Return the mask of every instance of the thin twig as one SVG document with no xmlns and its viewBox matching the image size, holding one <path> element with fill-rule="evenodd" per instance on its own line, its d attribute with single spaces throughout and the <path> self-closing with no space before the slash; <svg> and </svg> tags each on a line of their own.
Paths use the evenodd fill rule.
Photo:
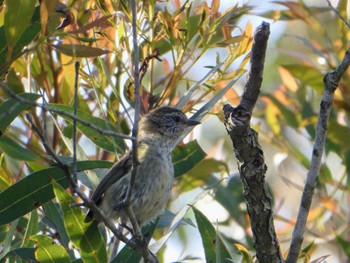
<svg viewBox="0 0 350 263">
<path fill-rule="evenodd" d="M 334 6 L 333 8 L 333 6 L 329 0 L 326 0 L 328 4 L 328 5 L 335 13 L 342 22 L 346 25 L 348 29 L 350 29 L 350 25 L 342 16 Z"/>
<path fill-rule="evenodd" d="M 325 147 L 325 142 L 328 126 L 328 122 L 334 98 L 334 93 L 337 88 L 341 78 L 350 65 L 350 47 L 341 62 L 334 71 L 326 74 L 324 78 L 324 87 L 325 89 L 320 106 L 320 110 L 317 123 L 316 130 L 315 140 L 313 148 L 309 172 L 308 172 L 306 181 L 302 195 L 296 224 L 293 233 L 289 252 L 286 263 L 293 263 L 297 262 L 299 254 L 300 253 L 306 227 L 308 215 L 311 207 L 313 196 L 316 186 L 322 162 L 322 157 Z"/>
<path fill-rule="evenodd" d="M 9 96 L 24 104 L 28 104 L 28 106 L 34 106 L 43 109 L 44 111 L 48 111 L 53 112 L 60 115 L 68 117 L 73 120 L 75 120 L 80 123 L 86 126 L 95 130 L 101 134 L 104 135 L 112 136 L 131 140 L 136 140 L 136 138 L 127 135 L 114 132 L 115 131 L 101 129 L 101 128 L 87 121 L 81 119 L 74 115 L 64 111 L 52 108 L 48 105 L 35 102 L 22 98 L 18 96 L 14 93 L 11 90 L 4 82 L 0 81 L 0 87 L 1 87 L 7 92 Z M 0 115 L 0 119 L 4 118 L 7 115 L 11 112 L 11 108 L 7 111 L 6 111 Z"/>
<path fill-rule="evenodd" d="M 77 140 L 76 136 L 77 132 L 77 123 L 75 118 L 73 121 L 73 170 L 72 172 L 73 176 L 73 180 L 75 183 L 76 185 L 77 181 L 77 168 L 76 164 L 77 160 L 76 152 L 77 146 L 76 148 Z M 77 61 L 75 64 L 75 77 L 74 94 L 74 98 L 73 115 L 75 116 L 77 115 L 78 99 L 78 87 L 79 75 L 79 71 L 80 63 Z"/>
<path fill-rule="evenodd" d="M 132 0 L 130 2 L 131 7 L 132 19 L 132 25 L 133 47 L 134 52 L 133 63 L 133 73 L 135 96 L 135 111 L 134 122 L 132 132 L 132 137 L 137 139 L 132 141 L 132 158 L 133 164 L 129 183 L 128 188 L 124 202 L 126 211 L 133 228 L 133 233 L 136 240 L 136 243 L 141 244 L 142 252 L 143 257 L 145 262 L 158 262 L 157 258 L 149 251 L 147 246 L 143 239 L 143 238 L 138 222 L 130 205 L 130 201 L 137 174 L 139 162 L 138 159 L 138 125 L 140 117 L 140 110 L 141 106 L 140 101 L 140 85 L 139 54 L 139 49 L 137 41 L 137 18 L 136 1 Z"/>
<path fill-rule="evenodd" d="M 130 0 L 132 15 L 132 24 L 133 46 L 134 53 L 133 62 L 133 75 L 134 81 L 135 103 L 135 111 L 134 122 L 132 132 L 132 137 L 137 138 L 138 136 L 138 124 L 140 117 L 140 87 L 139 62 L 139 52 L 137 40 L 137 17 L 136 4 L 135 0 Z M 131 196 L 135 182 L 135 180 L 137 173 L 137 168 L 139 164 L 138 159 L 138 143 L 136 138 L 132 144 L 132 153 L 133 167 L 129 184 L 124 204 L 128 207 Z M 139 232 L 134 234 L 140 234 Z"/>
</svg>

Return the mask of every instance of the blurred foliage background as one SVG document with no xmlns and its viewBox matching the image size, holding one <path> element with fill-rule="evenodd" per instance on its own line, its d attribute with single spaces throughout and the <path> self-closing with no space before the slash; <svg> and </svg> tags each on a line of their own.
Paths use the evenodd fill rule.
<svg viewBox="0 0 350 263">
<path fill-rule="evenodd" d="M 203 121 L 175 150 L 173 156 L 176 178 L 173 194 L 166 212 L 145 231 L 154 235 L 150 247 L 158 253 L 161 262 L 225 262 L 225 257 L 237 262 L 252 262 L 254 258 L 253 242 L 232 147 L 222 123 L 221 108 L 226 102 L 237 106 L 244 82 L 244 77 L 231 86 L 249 67 L 249 54 L 254 30 L 261 20 L 270 21 L 272 33 L 268 51 L 261 97 L 257 105 L 252 123 L 259 133 L 268 166 L 267 178 L 274 201 L 276 228 L 282 251 L 286 256 L 303 185 L 309 165 L 320 99 L 323 89 L 323 75 L 335 68 L 348 48 L 349 29 L 328 5 L 327 1 L 272 1 L 264 3 L 221 1 L 137 1 L 138 25 L 138 41 L 141 57 L 142 75 L 141 100 L 143 113 L 161 105 L 181 105 L 188 115 L 210 108 Z M 108 1 L 74 0 L 61 2 L 54 0 L 2 0 L 0 10 L 0 76 L 3 87 L 0 91 L 0 262 L 45 261 L 51 258 L 55 262 L 106 262 L 109 256 L 115 262 L 137 262 L 141 257 L 112 240 L 107 231 L 98 231 L 97 226 L 83 224 L 84 214 L 82 208 L 71 208 L 70 203 L 79 202 L 70 191 L 64 174 L 58 167 L 52 166 L 53 160 L 26 118 L 26 112 L 31 115 L 34 123 L 63 162 L 72 163 L 72 119 L 75 72 L 74 62 L 80 60 L 78 99 L 79 98 L 78 118 L 106 130 L 129 134 L 132 127 L 134 98 L 132 74 L 132 57 L 131 10 L 129 1 Z M 343 78 L 335 95 L 335 102 L 330 121 L 323 166 L 308 223 L 301 262 L 348 262 L 350 258 L 349 244 L 349 184 L 348 175 L 350 171 L 349 116 L 349 71 Z M 92 127 L 78 123 L 78 178 L 81 188 L 89 194 L 109 167 L 125 153 L 131 142 L 116 137 L 104 135 Z M 341 16 L 348 22 L 348 0 L 340 0 L 331 2 Z"/>
</svg>

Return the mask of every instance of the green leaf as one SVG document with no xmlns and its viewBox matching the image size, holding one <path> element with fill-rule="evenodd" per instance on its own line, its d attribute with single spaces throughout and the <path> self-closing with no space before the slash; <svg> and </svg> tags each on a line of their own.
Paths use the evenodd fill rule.
<svg viewBox="0 0 350 263">
<path fill-rule="evenodd" d="M 201 161 L 206 157 L 206 154 L 201 148 L 196 140 L 194 140 L 184 146 L 180 146 L 176 147 L 172 154 L 172 158 L 174 166 L 175 176 L 176 177 L 180 176 L 184 174 L 190 170 Z"/>
<path fill-rule="evenodd" d="M 61 206 L 64 216 L 64 223 L 71 241 L 75 244 L 74 245 L 80 249 L 81 256 L 84 262 L 107 262 L 107 257 L 106 246 L 102 236 L 98 228 L 98 225 L 95 221 L 87 223 L 84 222 L 85 216 L 86 216 L 79 207 L 71 207 L 75 202 L 74 198 L 70 195 L 54 180 L 52 180 L 52 184 L 54 189 L 55 194 Z"/>
<path fill-rule="evenodd" d="M 346 151 L 344 154 L 344 164 L 346 168 L 346 172 L 347 176 L 346 185 L 349 189 L 350 187 L 350 151 Z"/>
<path fill-rule="evenodd" d="M 213 189 L 216 202 L 217 201 L 225 208 L 232 218 L 234 218 L 237 223 L 241 225 L 243 228 L 247 227 L 247 222 L 245 213 L 242 212 L 241 205 L 244 201 L 242 192 L 243 190 L 243 186 L 239 176 L 230 176 L 228 183 L 225 186 L 219 183 L 221 182 L 214 176 L 210 176 L 207 181 L 207 185 L 216 185 Z"/>
<path fill-rule="evenodd" d="M 3 102 L 0 106 L 0 134 L 3 134 L 5 130 L 18 115 L 24 110 L 30 107 L 31 105 L 20 102 L 14 98 L 10 98 Z M 40 96 L 36 94 L 30 93 L 22 93 L 17 95 L 19 97 L 25 99 L 34 103 Z"/>
<path fill-rule="evenodd" d="M 315 243 L 314 239 L 313 241 L 306 245 L 307 246 L 302 249 L 302 252 L 306 254 L 310 252 L 311 253 L 312 253 L 311 249 L 313 249 L 315 244 Z"/>
<path fill-rule="evenodd" d="M 55 242 L 54 240 L 47 236 L 41 235 L 37 235 L 29 238 L 35 242 L 35 257 L 38 262 L 42 262 L 49 263 L 49 262 L 56 263 L 65 263 L 70 262 L 69 256 L 64 248 L 56 243 Z"/>
<path fill-rule="evenodd" d="M 345 150 L 350 150 L 350 143 L 348 140 L 344 140 L 345 137 L 346 139 L 349 135 L 350 130 L 349 127 L 339 124 L 339 122 L 334 119 L 330 119 L 329 121 L 327 133 L 327 139 L 331 140 L 334 143 L 338 145 L 342 145 L 342 149 Z"/>
<path fill-rule="evenodd" d="M 156 253 L 165 245 L 167 241 L 178 228 L 180 226 L 181 226 L 185 216 L 189 209 L 191 209 L 194 204 L 200 200 L 202 200 L 212 189 L 212 187 L 207 187 L 206 189 L 197 194 L 189 200 L 185 204 L 180 211 L 177 212 L 169 227 L 167 229 L 162 237 L 153 244 L 149 245 L 150 250 Z"/>
<path fill-rule="evenodd" d="M 9 226 L 7 225 L 1 225 L 0 228 L 0 244 L 3 244 L 5 240 L 6 236 L 6 235 L 8 231 Z"/>
<path fill-rule="evenodd" d="M 350 258 L 350 250 L 349 241 L 344 239 L 344 238 L 338 235 L 336 236 L 336 240 L 349 260 Z"/>
<path fill-rule="evenodd" d="M 33 245 L 29 238 L 32 236 L 37 234 L 39 230 L 39 227 L 38 214 L 37 210 L 33 210 L 30 214 L 30 218 L 29 218 L 23 239 L 22 246 L 20 247 L 33 247 Z"/>
<path fill-rule="evenodd" d="M 83 45 L 75 44 L 59 44 L 52 46 L 55 48 L 60 52 L 68 56 L 77 57 L 94 57 L 99 56 L 110 53 L 110 51 Z"/>
<path fill-rule="evenodd" d="M 101 38 L 94 38 L 80 37 L 76 35 L 72 35 L 73 38 L 74 36 L 74 38 L 83 42 L 91 43 L 96 42 L 100 40 L 104 40 Z"/>
<path fill-rule="evenodd" d="M 177 216 L 177 214 L 170 211 L 171 210 L 165 209 L 164 208 L 164 212 L 161 214 L 160 219 L 158 224 L 158 228 L 166 228 L 170 227 L 176 218 Z M 180 225 L 190 225 L 194 227 L 196 227 L 196 226 L 190 218 L 182 218 Z"/>
<path fill-rule="evenodd" d="M 55 197 L 52 189 L 51 180 L 54 179 L 61 184 L 62 187 L 67 188 L 69 184 L 64 171 L 58 167 L 53 167 L 35 172 L 27 176 L 7 189 L 0 193 L 0 225 L 6 224 L 24 215 L 49 201 Z M 108 168 L 112 165 L 110 162 L 102 161 L 81 161 L 77 163 L 77 170 L 80 171 L 98 168 Z"/>
<path fill-rule="evenodd" d="M 21 76 L 19 75 L 17 75 L 16 71 L 12 68 L 10 68 L 6 76 L 6 81 L 7 85 L 11 87 L 11 91 L 14 93 L 18 94 L 19 93 L 23 93 L 24 91 L 24 86 L 21 80 Z"/>
<path fill-rule="evenodd" d="M 22 51 L 24 47 L 31 43 L 35 38 L 37 36 L 41 29 L 41 24 L 38 22 L 34 22 L 34 23 L 27 27 L 24 33 L 14 46 L 12 56 L 11 58 L 13 58 L 17 55 Z"/>
<path fill-rule="evenodd" d="M 191 119 L 196 120 L 201 120 L 213 107 L 226 93 L 228 90 L 232 88 L 232 87 L 239 79 L 243 74 L 243 71 L 242 74 L 236 78 L 232 79 L 229 83 L 216 94 L 203 106 L 191 117 Z"/>
<path fill-rule="evenodd" d="M 6 234 L 6 236 L 3 244 L 2 245 L 2 252 L 3 254 L 7 254 L 11 249 L 12 239 L 13 241 L 15 233 L 19 220 L 16 220 L 12 222 L 10 227 Z"/>
<path fill-rule="evenodd" d="M 34 262 L 36 261 L 35 256 L 35 249 L 33 248 L 15 248 L 7 253 L 0 261 L 2 263 L 2 262 L 6 262 L 5 259 L 13 257 L 14 258 L 18 257 L 24 259 L 31 260 L 28 262 Z"/>
<path fill-rule="evenodd" d="M 211 158 L 212 159 L 206 159 L 200 162 L 192 169 L 187 173 L 183 175 L 183 176 L 180 182 L 180 188 L 184 191 L 188 191 L 192 190 L 197 187 L 201 186 L 205 183 L 209 184 L 209 180 L 210 176 L 214 173 L 220 173 L 224 172 L 228 173 L 229 171 L 227 164 L 224 162 L 216 160 Z"/>
<path fill-rule="evenodd" d="M 64 225 L 64 222 L 60 212 L 59 209 L 60 208 L 58 204 L 54 203 L 51 200 L 43 205 L 43 207 L 45 214 L 50 221 L 56 226 L 56 230 L 60 237 L 62 245 L 64 246 L 66 250 L 69 250 L 69 239 L 68 234 Z"/>
<path fill-rule="evenodd" d="M 286 140 L 287 143 L 288 141 L 288 148 L 290 151 L 302 165 L 307 169 L 311 168 L 310 167 L 310 162 L 309 158 L 302 153 L 293 143 Z M 327 165 L 326 164 L 322 164 L 320 169 L 319 180 L 320 178 L 319 183 L 330 182 L 332 179 L 332 174 Z"/>
<path fill-rule="evenodd" d="M 287 124 L 292 127 L 295 128 L 299 128 L 300 122 L 298 117 L 299 117 L 296 113 L 289 109 L 273 96 L 268 94 L 265 96 L 268 97 L 270 100 L 271 98 L 272 103 L 277 106 L 277 108 L 281 111 L 282 115 L 285 119 Z"/>
<path fill-rule="evenodd" d="M 23 147 L 9 137 L 4 135 L 0 137 L 0 149 L 9 156 L 17 160 L 30 161 L 36 161 L 39 159 L 38 158 L 32 151 L 28 149 Z"/>
<path fill-rule="evenodd" d="M 1 26 L 0 29 L 0 54 L 4 53 L 4 60 L 0 60 L 1 65 L 2 64 L 6 62 L 7 48 L 6 48 L 7 46 L 6 35 L 4 26 Z"/>
<path fill-rule="evenodd" d="M 185 29 L 188 41 L 192 40 L 193 37 L 198 33 L 202 23 L 202 14 L 197 14 L 199 15 L 193 15 L 186 18 L 188 19 L 184 20 L 180 20 L 180 27 Z"/>
<path fill-rule="evenodd" d="M 226 263 L 232 262 L 230 254 L 226 247 L 221 239 L 220 234 L 216 231 L 214 227 L 206 217 L 199 210 L 192 206 L 194 212 L 198 227 L 202 240 L 203 247 L 205 252 L 206 261 L 207 263 L 222 262 L 228 262 Z"/>
<path fill-rule="evenodd" d="M 8 44 L 9 48 L 9 52 L 11 52 L 15 43 L 18 41 L 31 21 L 32 16 L 35 8 L 36 0 L 19 0 L 15 1 L 6 1 L 5 10 L 5 15 L 4 22 L 6 37 Z"/>
<path fill-rule="evenodd" d="M 215 67 L 211 68 L 211 70 L 200 80 L 196 82 L 197 83 L 193 85 L 186 94 L 185 96 L 182 96 L 176 106 L 176 108 L 181 109 L 185 106 L 185 104 L 189 102 L 191 99 L 194 92 L 202 85 L 208 80 L 215 74 L 219 71 L 220 67 L 225 63 L 221 62 L 223 63 L 218 63 Z"/>
<path fill-rule="evenodd" d="M 156 42 L 155 44 L 157 49 L 159 50 L 160 54 L 164 55 L 171 50 L 172 47 L 168 40 L 164 39 L 160 39 L 162 40 Z"/>
<path fill-rule="evenodd" d="M 112 152 L 121 151 L 125 151 L 126 146 L 124 140 L 118 137 L 108 136 L 100 134 L 98 131 L 79 122 L 77 122 L 77 126 L 80 131 L 86 136 L 95 144 L 100 147 L 108 151 Z M 77 109 L 77 117 L 98 127 L 106 131 L 110 130 L 116 132 L 117 132 L 116 128 L 112 124 L 106 120 L 101 119 L 93 116 L 89 113 Z M 63 111 L 72 114 L 73 112 L 73 107 L 65 105 L 55 104 L 50 104 L 50 108 Z M 68 116 L 60 115 L 69 122 L 73 122 Z"/>
<path fill-rule="evenodd" d="M 292 64 L 290 65 L 283 65 L 282 67 L 289 71 L 295 78 L 299 79 L 299 80 L 307 85 L 311 86 L 315 91 L 319 93 L 323 93 L 323 80 L 324 74 L 315 68 L 310 66 L 299 64 Z"/>
<path fill-rule="evenodd" d="M 16 58 L 17 55 L 22 52 L 23 48 L 29 44 L 33 41 L 40 31 L 42 25 L 38 22 L 34 22 L 34 23 L 27 27 L 25 31 L 18 41 L 17 41 L 12 50 L 11 57 L 8 57 L 7 49 L 0 46 L 0 75 L 5 74 L 11 64 L 11 60 L 6 63 L 6 60 Z M 7 47 L 7 43 L 5 43 L 5 47 Z M 1 36 L 1 29 L 0 31 L 0 38 Z"/>
</svg>

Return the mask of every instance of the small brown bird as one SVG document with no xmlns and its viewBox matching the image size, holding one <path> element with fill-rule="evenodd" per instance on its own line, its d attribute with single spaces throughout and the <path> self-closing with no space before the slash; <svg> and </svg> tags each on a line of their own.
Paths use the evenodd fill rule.
<svg viewBox="0 0 350 263">
<path fill-rule="evenodd" d="M 188 127 L 200 124 L 200 122 L 193 120 L 189 120 L 182 111 L 169 107 L 161 107 L 148 113 L 140 120 L 139 127 L 139 133 L 138 156 L 140 164 L 130 200 L 130 206 L 134 213 L 140 227 L 148 223 L 157 217 L 163 210 L 170 195 L 174 177 L 174 168 L 172 163 L 171 154 L 173 148 L 180 138 L 184 134 Z M 128 222 L 128 218 L 126 213 L 123 209 L 123 202 L 126 196 L 132 169 L 132 153 L 130 151 L 117 162 L 101 181 L 93 194 L 92 199 L 101 210 L 104 215 L 109 218 L 115 220 L 120 219 L 123 223 Z M 90 210 L 85 221 L 91 220 L 94 216 Z"/>
</svg>

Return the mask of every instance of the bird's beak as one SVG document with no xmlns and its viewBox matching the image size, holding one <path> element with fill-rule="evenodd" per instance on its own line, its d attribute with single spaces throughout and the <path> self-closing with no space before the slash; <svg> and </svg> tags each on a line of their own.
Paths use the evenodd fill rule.
<svg viewBox="0 0 350 263">
<path fill-rule="evenodd" d="M 201 124 L 201 122 L 194 120 L 189 119 L 187 122 L 187 125 L 190 126 L 195 126 Z"/>
</svg>

